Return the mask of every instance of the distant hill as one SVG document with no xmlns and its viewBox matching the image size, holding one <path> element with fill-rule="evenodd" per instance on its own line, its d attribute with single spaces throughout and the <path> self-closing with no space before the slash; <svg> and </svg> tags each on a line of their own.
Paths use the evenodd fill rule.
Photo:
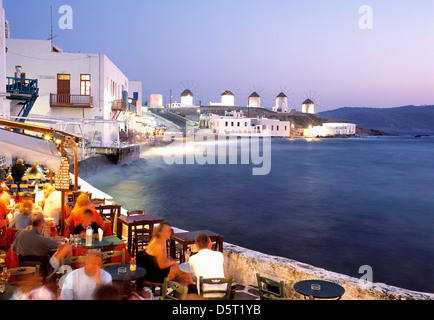
<svg viewBox="0 0 434 320">
<path fill-rule="evenodd" d="M 374 129 L 386 132 L 434 132 L 434 106 L 402 106 L 404 107 L 386 108 L 374 108 L 352 107 L 346 107 L 328 111 L 320 112 L 319 115 L 323 118 L 327 118 L 345 120 L 356 124 L 365 129 Z"/>
</svg>

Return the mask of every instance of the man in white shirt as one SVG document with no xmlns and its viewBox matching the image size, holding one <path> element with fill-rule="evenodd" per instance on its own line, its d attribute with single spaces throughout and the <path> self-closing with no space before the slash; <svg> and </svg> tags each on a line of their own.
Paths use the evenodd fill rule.
<svg viewBox="0 0 434 320">
<path fill-rule="evenodd" d="M 188 260 L 192 274 L 196 276 L 197 282 L 197 289 L 200 294 L 199 281 L 201 275 L 204 279 L 209 278 L 224 278 L 223 258 L 223 254 L 218 251 L 211 250 L 212 246 L 212 243 L 209 237 L 205 234 L 199 234 L 195 239 L 195 244 L 199 252 L 191 256 Z M 204 290 L 208 286 L 213 286 L 213 289 L 221 289 L 225 290 L 227 285 L 226 284 L 218 285 L 208 285 L 204 284 Z M 210 293 L 209 295 L 205 295 L 205 297 L 213 297 Z"/>
<path fill-rule="evenodd" d="M 91 300 L 93 299 L 92 295 L 97 286 L 101 284 L 112 284 L 112 277 L 108 272 L 102 269 L 102 258 L 101 253 L 97 250 L 89 250 L 85 260 L 85 267 L 77 269 L 71 272 L 67 275 L 63 284 L 60 296 L 60 300 Z"/>
</svg>

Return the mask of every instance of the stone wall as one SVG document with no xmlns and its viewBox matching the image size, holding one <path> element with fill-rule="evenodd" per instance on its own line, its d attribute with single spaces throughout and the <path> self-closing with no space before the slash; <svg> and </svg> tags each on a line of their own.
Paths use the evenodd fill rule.
<svg viewBox="0 0 434 320">
<path fill-rule="evenodd" d="M 408 290 L 379 283 L 373 283 L 371 289 L 364 289 L 359 284 L 359 279 L 319 268 L 290 259 L 264 254 L 260 252 L 254 251 L 224 242 L 225 272 L 227 276 L 232 275 L 235 281 L 243 285 L 257 286 L 256 273 L 260 273 L 263 276 L 279 281 L 284 281 L 285 285 L 285 297 L 292 299 L 305 299 L 292 288 L 295 283 L 302 280 L 318 279 L 322 280 L 331 281 L 339 284 L 345 288 L 345 293 L 342 297 L 342 300 L 434 300 L 434 294 L 422 293 Z"/>
</svg>

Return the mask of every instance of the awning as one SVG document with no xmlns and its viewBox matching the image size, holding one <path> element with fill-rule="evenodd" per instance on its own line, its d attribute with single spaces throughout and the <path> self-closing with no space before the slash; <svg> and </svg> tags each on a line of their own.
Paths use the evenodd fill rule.
<svg viewBox="0 0 434 320">
<path fill-rule="evenodd" d="M 47 168 L 53 171 L 58 171 L 60 167 L 61 159 L 56 146 L 52 143 L 27 135 L 0 129 L 0 154 L 3 151 L 10 153 L 15 157 L 21 158 L 27 162 L 33 164 L 45 164 Z"/>
</svg>

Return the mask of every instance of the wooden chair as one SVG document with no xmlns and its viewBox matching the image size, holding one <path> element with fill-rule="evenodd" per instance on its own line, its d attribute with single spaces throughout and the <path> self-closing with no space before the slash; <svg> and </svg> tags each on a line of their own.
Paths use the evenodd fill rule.
<svg viewBox="0 0 434 320">
<path fill-rule="evenodd" d="M 104 205 L 105 203 L 105 198 L 93 198 L 89 200 L 95 205 L 93 206 Z"/>
<path fill-rule="evenodd" d="M 177 282 L 173 281 L 169 281 L 167 277 L 166 277 L 163 284 L 161 293 L 160 300 L 185 300 L 186 297 L 188 293 L 188 287 L 184 287 L 180 284 Z M 176 298 L 177 293 L 181 295 L 180 298 Z M 168 293 L 168 289 L 172 289 L 172 293 Z"/>
<path fill-rule="evenodd" d="M 102 268 L 119 265 L 125 265 L 125 249 L 121 249 L 123 250 L 109 251 L 107 251 L 102 253 L 103 261 L 107 259 L 111 259 L 111 258 L 120 256 L 121 257 L 121 261 L 115 262 L 111 262 L 103 263 Z"/>
<path fill-rule="evenodd" d="M 133 239 L 132 244 L 132 253 L 134 253 L 136 257 L 138 252 L 145 249 L 152 237 L 154 225 L 147 222 L 134 221 L 134 223 L 132 229 L 132 235 Z"/>
<path fill-rule="evenodd" d="M 64 266 L 65 265 L 70 265 L 72 269 L 75 269 L 84 266 L 84 262 L 86 258 L 86 256 L 70 256 L 72 257 L 65 258 L 61 258 L 60 261 L 60 267 Z"/>
<path fill-rule="evenodd" d="M 156 293 L 156 289 L 158 286 L 159 290 L 159 294 L 161 295 L 163 289 L 164 281 L 163 283 L 153 282 L 146 280 L 146 278 L 145 278 L 142 283 L 144 285 L 150 288 L 155 297 Z"/>
<path fill-rule="evenodd" d="M 120 216 L 121 212 L 121 205 L 117 204 L 111 205 L 102 204 L 104 205 L 95 206 L 95 208 L 100 215 L 101 215 L 102 219 L 106 219 L 111 221 L 112 225 L 111 227 L 112 229 L 112 233 L 114 233 L 114 228 L 116 219 Z"/>
<path fill-rule="evenodd" d="M 34 266 L 24 266 L 8 269 L 7 272 L 12 276 L 34 275 L 34 276 L 38 278 L 39 274 L 40 266 L 38 265 Z M 26 280 L 22 280 L 10 281 L 9 279 L 9 283 L 16 285 L 18 285 L 26 282 Z"/>
<path fill-rule="evenodd" d="M 259 292 L 260 300 L 269 300 L 273 297 L 276 298 L 283 298 L 284 282 L 282 281 L 279 282 L 262 276 L 261 277 L 259 273 L 256 274 L 258 287 Z"/>
<path fill-rule="evenodd" d="M 233 279 L 232 276 L 228 278 L 203 278 L 203 276 L 200 276 L 199 281 L 199 292 L 200 296 L 207 300 L 230 300 L 231 288 Z M 226 289 L 214 288 L 208 287 L 208 286 L 204 288 L 204 284 L 217 285 L 226 284 Z M 205 296 L 205 295 L 213 294 L 213 297 Z"/>
<path fill-rule="evenodd" d="M 34 267 L 38 266 L 40 272 L 42 276 L 42 280 L 44 284 L 45 283 L 47 278 L 47 268 L 49 263 L 49 259 L 48 255 L 46 256 L 41 256 L 29 255 L 25 256 L 18 254 L 18 258 L 19 264 L 22 267 Z"/>
<path fill-rule="evenodd" d="M 127 211 L 127 216 L 142 214 L 145 214 L 145 210 L 133 210 L 131 211 Z"/>
</svg>

